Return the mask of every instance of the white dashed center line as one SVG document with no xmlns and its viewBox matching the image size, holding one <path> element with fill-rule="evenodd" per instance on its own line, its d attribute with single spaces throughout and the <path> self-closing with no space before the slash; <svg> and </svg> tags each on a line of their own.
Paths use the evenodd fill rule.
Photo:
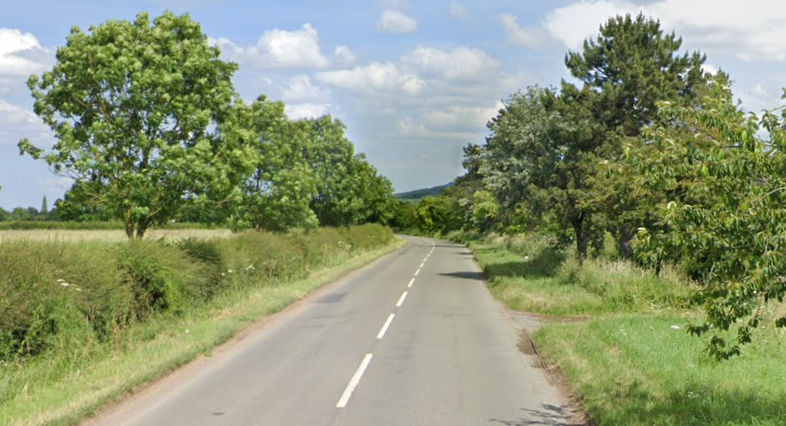
<svg viewBox="0 0 786 426">
<path fill-rule="evenodd" d="M 401 307 L 408 294 L 409 293 L 405 291 L 401 296 L 396 305 L 396 307 Z"/>
<path fill-rule="evenodd" d="M 376 337 L 378 339 L 382 339 L 384 336 L 387 330 L 395 317 L 395 314 L 390 314 L 388 318 L 381 329 Z"/>
<path fill-rule="evenodd" d="M 345 408 L 349 401 L 354 391 L 358 385 L 363 375 L 371 360 L 373 355 L 371 353 L 367 353 L 360 365 L 348 384 L 344 392 L 338 402 L 336 406 L 338 408 Z"/>
</svg>

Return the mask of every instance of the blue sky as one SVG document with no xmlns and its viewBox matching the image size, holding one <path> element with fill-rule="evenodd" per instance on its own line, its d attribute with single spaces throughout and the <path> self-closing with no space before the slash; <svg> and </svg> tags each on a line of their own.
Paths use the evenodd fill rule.
<svg viewBox="0 0 786 426">
<path fill-rule="evenodd" d="M 597 34 L 598 26 L 614 14 L 645 12 L 684 38 L 684 48 L 706 52 L 709 71 L 721 68 L 731 74 L 736 95 L 747 109 L 758 111 L 780 105 L 781 87 L 786 86 L 786 2 L 775 0 L 487 0 L 301 0 L 283 1 L 195 0 L 31 0 L 23 2 L 0 1 L 5 3 L 0 18 L 0 208 L 40 206 L 43 195 L 52 203 L 71 185 L 69 180 L 52 174 L 45 164 L 18 156 L 17 141 L 26 136 L 39 145 L 52 146 L 51 135 L 32 112 L 32 101 L 25 83 L 28 76 L 52 68 L 57 47 L 63 45 L 72 25 L 85 29 L 109 19 L 130 19 L 143 10 L 154 16 L 167 9 L 191 15 L 226 58 L 241 65 L 235 76 L 235 89 L 249 101 L 262 94 L 285 101 L 291 118 L 331 114 L 347 124 L 350 138 L 399 192 L 447 183 L 461 173 L 461 148 L 469 142 L 481 143 L 486 134 L 485 123 L 495 115 L 503 98 L 529 85 L 555 85 L 568 76 L 563 63 L 566 51 L 579 49 L 583 39 Z"/>
</svg>

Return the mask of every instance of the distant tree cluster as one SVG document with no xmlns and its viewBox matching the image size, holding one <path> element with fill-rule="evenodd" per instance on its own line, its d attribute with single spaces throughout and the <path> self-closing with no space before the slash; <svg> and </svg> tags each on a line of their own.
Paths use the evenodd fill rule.
<svg viewBox="0 0 786 426">
<path fill-rule="evenodd" d="M 559 88 L 532 87 L 512 95 L 488 126 L 490 132 L 484 144 L 465 146 L 465 173 L 452 189 L 400 213 L 397 220 L 429 232 L 471 229 L 487 232 L 540 232 L 554 235 L 560 244 L 573 244 L 580 259 L 600 253 L 609 234 L 616 242 L 618 254 L 657 271 L 666 263 L 679 265 L 701 290 L 696 295 L 708 315 L 704 324 L 690 328 L 694 334 L 711 333 L 709 352 L 721 359 L 740 353 L 739 345 L 750 342 L 752 330 L 762 322 L 768 301 L 783 301 L 786 291 L 786 114 L 781 107 L 758 114 L 743 112 L 732 96 L 729 76 L 722 71 L 712 74 L 701 69 L 706 57 L 698 52 L 680 54 L 681 38 L 663 32 L 657 20 L 631 15 L 609 18 L 595 39 L 585 41 L 581 52 L 568 52 L 564 62 L 579 86 L 563 80 Z M 777 326 L 786 326 L 786 317 L 776 320 Z M 737 333 L 729 340 L 728 331 Z"/>
<path fill-rule="evenodd" d="M 234 90 L 231 79 L 238 65 L 221 60 L 219 48 L 210 45 L 199 24 L 186 15 L 178 16 L 168 11 L 152 20 L 143 12 L 133 22 L 110 20 L 85 32 L 75 27 L 57 54 L 57 62 L 52 70 L 31 77 L 27 83 L 35 99 L 35 111 L 55 133 L 56 143 L 47 153 L 25 139 L 19 142 L 20 153 L 46 161 L 55 173 L 73 178 L 74 186 L 54 206 L 59 218 L 70 221 L 121 219 L 129 238 L 142 238 L 149 228 L 174 220 L 229 224 L 238 229 L 254 228 L 281 231 L 294 227 L 311 228 L 320 225 L 344 226 L 368 222 L 386 223 L 393 217 L 396 207 L 391 185 L 362 155 L 356 154 L 342 123 L 329 117 L 295 121 L 287 119 L 282 102 L 272 102 L 261 96 L 251 104 L 245 103 Z"/>
</svg>

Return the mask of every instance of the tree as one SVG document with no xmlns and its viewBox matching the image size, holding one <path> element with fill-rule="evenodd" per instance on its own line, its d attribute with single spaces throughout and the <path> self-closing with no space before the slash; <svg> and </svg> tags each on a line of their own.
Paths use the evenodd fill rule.
<svg viewBox="0 0 786 426">
<path fill-rule="evenodd" d="M 45 196 L 44 195 L 42 202 L 42 206 L 40 211 L 41 215 L 43 215 L 45 216 L 49 214 L 49 210 L 47 197 Z"/>
<path fill-rule="evenodd" d="M 18 143 L 21 153 L 45 159 L 55 173 L 68 175 L 84 185 L 97 205 L 108 207 L 123 221 L 128 238 L 142 238 L 149 226 L 167 222 L 187 200 L 228 197 L 236 183 L 231 180 L 249 167 L 248 150 L 219 139 L 214 128 L 225 119 L 235 95 L 231 81 L 236 65 L 221 60 L 219 49 L 211 47 L 200 26 L 187 15 L 178 16 L 167 12 L 150 22 L 147 12 L 139 14 L 133 22 L 112 20 L 91 28 L 88 34 L 74 27 L 64 47 L 58 49 L 57 62 L 52 70 L 30 78 L 28 84 L 35 99 L 35 111 L 54 132 L 57 141 L 48 155 L 25 139 Z"/>
<path fill-rule="evenodd" d="M 55 201 L 55 209 L 58 219 L 66 221 L 76 221 L 80 222 L 95 221 L 108 221 L 117 216 L 112 207 L 100 202 L 98 195 L 103 192 L 103 188 L 96 188 L 101 182 L 81 181 L 76 181 L 72 186 L 65 194 L 63 199 Z"/>
<path fill-rule="evenodd" d="M 617 236 L 619 253 L 624 257 L 630 257 L 631 252 L 629 244 L 637 226 L 652 226 L 650 211 L 654 203 L 636 192 L 629 177 L 616 172 L 624 139 L 635 150 L 644 147 L 638 137 L 644 127 L 655 123 L 658 119 L 658 102 L 663 101 L 688 105 L 695 101 L 697 94 L 706 83 L 706 77 L 701 68 L 706 57 L 698 52 L 678 54 L 683 41 L 673 33 L 664 35 L 659 22 L 639 14 L 635 18 L 630 15 L 612 17 L 600 29 L 600 35 L 594 40 L 585 40 L 582 52 L 569 52 L 564 61 L 573 76 L 598 93 L 591 106 L 596 120 L 606 126 L 606 146 L 599 150 L 600 161 L 609 166 L 599 168 L 594 202 L 609 220 L 606 226 Z"/>
<path fill-rule="evenodd" d="M 430 234 L 440 233 L 445 234 L 452 231 L 460 229 L 462 224 L 461 210 L 457 199 L 441 195 L 436 197 L 428 196 L 422 199 L 415 208 L 414 213 L 414 223 L 417 228 Z"/>
<path fill-rule="evenodd" d="M 395 203 L 392 186 L 387 179 L 379 175 L 376 169 L 368 163 L 364 155 L 355 153 L 353 144 L 345 136 L 345 124 L 326 116 L 317 119 L 300 121 L 307 131 L 309 143 L 305 151 L 305 158 L 315 177 L 317 189 L 316 194 L 312 197 L 310 205 L 322 226 L 345 226 L 374 221 L 386 223 L 392 219 L 395 213 Z"/>
<path fill-rule="evenodd" d="M 304 153 L 309 149 L 309 144 L 307 127 L 302 123 L 294 123 L 287 119 L 284 103 L 267 101 L 265 97 L 261 97 L 250 106 L 241 103 L 236 106 L 231 119 L 227 124 L 230 129 L 238 129 L 243 131 L 228 132 L 225 138 L 242 138 L 241 144 L 254 148 L 254 171 L 247 177 L 242 185 L 242 197 L 233 208 L 232 220 L 236 228 L 248 227 L 276 231 L 284 231 L 292 227 L 313 228 L 318 225 L 317 217 L 311 209 L 310 202 L 316 194 L 315 176 L 306 160 Z"/>
<path fill-rule="evenodd" d="M 653 229 L 640 228 L 635 248 L 642 261 L 651 264 L 667 261 L 680 263 L 700 286 L 696 299 L 706 309 L 705 323 L 689 328 L 695 334 L 712 333 L 708 352 L 723 359 L 740 353 L 740 346 L 751 341 L 753 330 L 765 320 L 768 302 L 775 300 L 782 302 L 786 294 L 786 177 L 786 109 L 768 111 L 760 118 L 753 114 L 745 114 L 733 101 L 726 77 L 720 74 L 710 86 L 710 91 L 696 107 L 667 103 L 661 106 L 661 117 L 672 125 L 650 129 L 647 139 L 654 148 L 642 154 L 631 151 L 631 160 L 640 170 L 638 185 L 666 195 L 656 211 L 661 224 Z M 776 326 L 786 327 L 786 316 L 775 319 Z M 755 135 L 765 129 L 770 138 L 764 141 Z M 736 329 L 736 337 L 730 342 L 727 333 Z"/>
<path fill-rule="evenodd" d="M 541 218 L 548 216 L 555 218 L 561 226 L 572 230 L 579 258 L 586 257 L 590 244 L 599 242 L 602 234 L 596 215 L 597 207 L 591 203 L 599 153 L 605 142 L 604 128 L 594 118 L 591 106 L 596 94 L 586 87 L 582 91 L 565 82 L 559 95 L 550 90 L 533 87 L 506 100 L 504 107 L 488 125 L 490 133 L 485 145 L 478 148 L 469 147 L 465 152 L 469 154 L 466 164 L 477 169 L 487 187 L 496 195 L 500 205 L 500 214 L 516 211 L 526 204 L 526 211 Z"/>
</svg>

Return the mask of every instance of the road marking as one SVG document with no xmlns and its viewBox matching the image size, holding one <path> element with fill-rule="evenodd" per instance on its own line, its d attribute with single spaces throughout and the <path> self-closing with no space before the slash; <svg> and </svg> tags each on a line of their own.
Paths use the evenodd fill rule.
<svg viewBox="0 0 786 426">
<path fill-rule="evenodd" d="M 338 402 L 335 408 L 345 408 L 347 405 L 354 391 L 357 387 L 363 375 L 371 360 L 373 355 L 371 353 L 367 353 L 360 365 L 348 384 L 344 392 Z"/>
<path fill-rule="evenodd" d="M 425 264 L 425 260 L 420 264 L 419 268 L 423 268 Z"/>
<path fill-rule="evenodd" d="M 420 269 L 418 269 L 414 274 L 415 277 L 417 277 L 420 272 Z"/>
<path fill-rule="evenodd" d="M 410 288 L 412 287 L 416 279 L 416 278 L 413 277 L 410 281 L 407 287 Z"/>
<path fill-rule="evenodd" d="M 401 307 L 408 294 L 407 290 L 406 292 L 405 290 L 396 305 L 396 307 Z"/>
<path fill-rule="evenodd" d="M 388 318 L 381 329 L 380 330 L 376 338 L 381 340 L 384 336 L 387 330 L 395 317 L 395 314 L 390 314 Z"/>
</svg>

